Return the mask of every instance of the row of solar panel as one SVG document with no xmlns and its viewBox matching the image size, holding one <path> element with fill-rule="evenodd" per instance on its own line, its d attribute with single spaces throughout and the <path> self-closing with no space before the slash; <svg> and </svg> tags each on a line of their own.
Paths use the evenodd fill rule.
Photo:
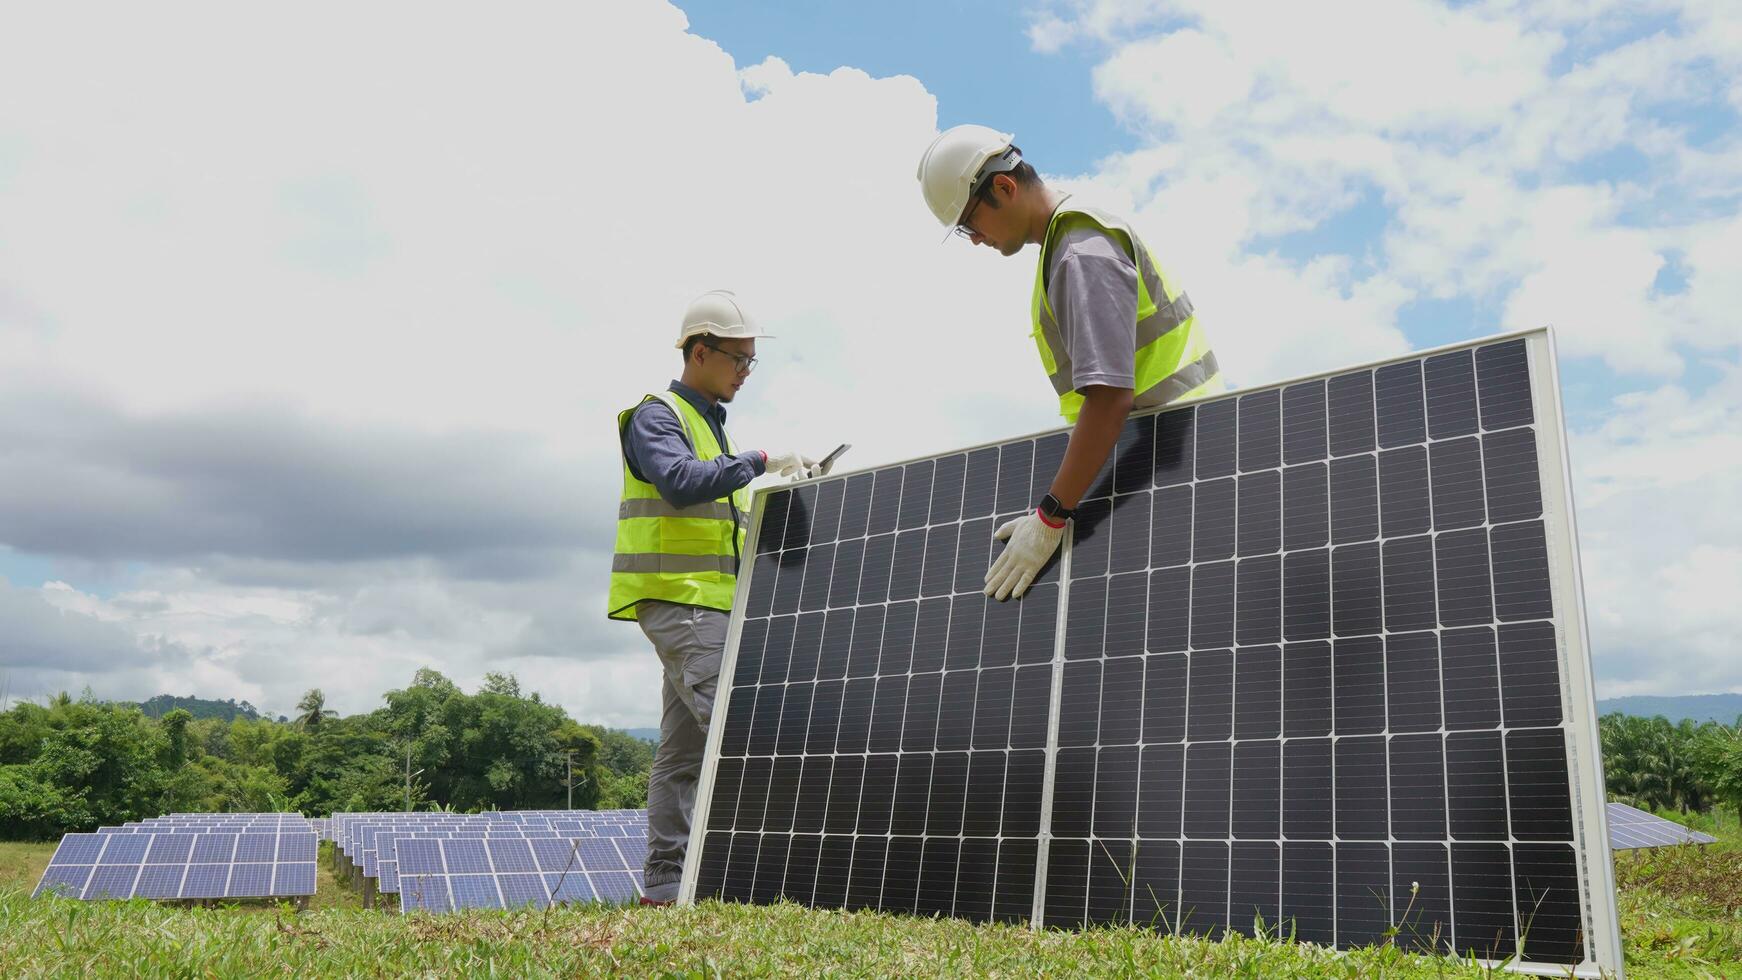
<svg viewBox="0 0 1742 980">
<path fill-rule="evenodd" d="M 1717 838 L 1636 808 L 1624 803 L 1610 802 L 1607 806 L 1608 823 L 1612 847 L 1616 850 L 1623 850 L 1691 844 L 1699 845 L 1715 843 Z"/>
<path fill-rule="evenodd" d="M 412 825 L 434 829 L 457 828 L 542 828 L 560 830 L 589 831 L 604 827 L 603 834 L 617 834 L 612 828 L 645 829 L 647 812 L 639 810 L 615 811 L 504 811 L 472 815 L 393 813 L 351 813 L 334 815 L 329 826 L 330 837 L 349 853 L 352 840 L 365 827 L 392 825 Z"/>
<path fill-rule="evenodd" d="M 230 825 L 259 826 L 267 828 L 292 827 L 299 829 L 306 825 L 312 825 L 311 821 L 298 815 L 291 815 L 260 817 L 243 817 L 220 814 L 203 815 L 197 814 L 174 814 L 129 822 L 122 827 L 144 827 L 162 825 Z"/>
<path fill-rule="evenodd" d="M 397 841 L 396 885 L 402 911 L 445 911 L 464 908 L 502 908 L 596 901 L 619 903 L 633 902 L 643 891 L 641 865 L 645 859 L 645 844 L 637 851 L 623 838 L 585 838 L 563 841 L 544 839 L 441 840 L 410 838 Z M 383 874 L 383 891 L 388 882 Z"/>
<path fill-rule="evenodd" d="M 599 902 L 622 905 L 636 901 L 644 891 L 642 875 L 638 872 L 620 873 L 550 875 L 520 874 L 491 875 L 419 876 L 404 887 L 401 893 L 400 907 L 406 914 L 414 911 L 445 912 L 469 908 L 494 909 L 529 907 L 543 908 L 553 904 Z"/>
<path fill-rule="evenodd" d="M 646 810 L 572 811 L 509 812 L 471 815 L 433 814 L 335 814 L 332 833 L 365 876 L 376 880 L 379 893 L 399 895 L 401 911 L 445 911 L 458 908 L 502 908 L 588 901 L 631 902 L 641 893 L 641 870 L 646 858 Z M 401 876 L 400 847 L 410 843 L 413 873 Z"/>
<path fill-rule="evenodd" d="M 140 822 L 117 826 L 98 827 L 93 833 L 106 836 L 124 836 L 181 835 L 215 833 L 232 834 L 254 834 L 270 836 L 285 834 L 314 834 L 314 827 L 305 823 L 282 822 L 212 821 L 172 821 Z"/>
<path fill-rule="evenodd" d="M 593 823 L 559 820 L 544 824 L 530 824 L 383 820 L 354 823 L 348 828 L 346 845 L 367 840 L 371 834 L 393 829 L 442 830 L 465 833 L 534 836 L 562 835 L 566 833 L 599 836 L 631 836 L 645 831 L 646 823 Z"/>
<path fill-rule="evenodd" d="M 64 835 L 38 886 L 36 894 L 52 893 L 88 900 L 133 898 L 190 899 L 293 897 L 313 894 L 318 843 L 313 833 L 220 833 L 179 830 L 172 832 L 132 833 L 77 833 Z"/>
<path fill-rule="evenodd" d="M 473 838 L 510 837 L 523 839 L 597 837 L 645 839 L 645 825 L 598 825 L 590 827 L 569 824 L 547 827 L 512 825 L 478 825 L 402 823 L 388 823 L 353 826 L 350 839 L 341 848 L 352 861 L 367 864 L 376 848 L 376 840 L 381 834 L 423 832 Z"/>
<path fill-rule="evenodd" d="M 507 842 L 539 843 L 548 848 L 579 840 L 614 842 L 625 854 L 640 853 L 644 858 L 646 847 L 646 834 L 597 835 L 585 833 L 561 834 L 510 834 L 461 831 L 398 829 L 384 829 L 375 833 L 363 845 L 355 862 L 360 865 L 366 877 L 377 877 L 379 864 L 397 861 L 395 842 L 408 839 L 453 840 L 471 840 L 489 842 L 502 842 L 506 846 L 513 846 Z"/>
<path fill-rule="evenodd" d="M 561 840 L 542 838 L 519 840 L 510 838 L 468 839 L 445 839 L 433 835 L 395 836 L 385 842 L 372 876 L 377 877 L 381 893 L 399 892 L 406 844 L 412 842 L 412 865 L 416 874 L 490 873 L 495 874 L 542 872 L 596 874 L 631 872 L 639 874 L 646 862 L 647 847 L 645 838 L 573 838 Z M 436 859 L 441 854 L 448 855 L 439 864 Z"/>
</svg>

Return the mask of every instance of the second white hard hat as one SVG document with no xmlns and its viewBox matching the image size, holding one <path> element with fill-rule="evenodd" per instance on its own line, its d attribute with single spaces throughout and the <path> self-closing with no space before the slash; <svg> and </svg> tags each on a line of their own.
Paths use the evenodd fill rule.
<svg viewBox="0 0 1742 980">
<path fill-rule="evenodd" d="M 730 290 L 718 289 L 704 293 L 692 300 L 685 312 L 678 340 L 674 346 L 681 349 L 692 336 L 708 335 L 725 339 L 754 338 L 772 338 L 770 334 L 764 333 L 748 314 Z"/>
<path fill-rule="evenodd" d="M 948 227 L 955 227 L 968 203 L 974 182 L 987 161 L 1011 148 L 1014 135 L 978 125 L 958 125 L 939 134 L 926 150 L 919 164 L 917 174 L 926 203 L 939 222 Z"/>
</svg>

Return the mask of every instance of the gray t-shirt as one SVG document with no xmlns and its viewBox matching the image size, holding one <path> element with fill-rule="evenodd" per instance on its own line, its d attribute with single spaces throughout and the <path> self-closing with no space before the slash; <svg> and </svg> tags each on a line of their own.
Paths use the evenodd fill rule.
<svg viewBox="0 0 1742 980">
<path fill-rule="evenodd" d="M 1138 297 L 1138 272 L 1135 264 L 1116 239 L 1095 228 L 1079 227 L 1061 231 L 1049 256 L 1046 283 L 1047 298 L 1059 324 L 1066 356 L 1070 359 L 1073 389 L 1078 390 L 1096 384 L 1128 389 L 1135 388 L 1136 317 Z"/>
</svg>

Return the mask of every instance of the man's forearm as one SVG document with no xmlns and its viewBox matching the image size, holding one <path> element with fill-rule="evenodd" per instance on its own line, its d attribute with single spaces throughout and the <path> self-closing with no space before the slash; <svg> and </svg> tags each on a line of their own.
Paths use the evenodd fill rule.
<svg viewBox="0 0 1742 980">
<path fill-rule="evenodd" d="M 723 455 L 707 461 L 673 456 L 655 462 L 656 470 L 649 476 L 651 481 L 670 505 L 681 508 L 720 499 L 749 484 L 759 473 L 761 458 L 760 451 L 735 455 Z"/>
<path fill-rule="evenodd" d="M 1133 403 L 1133 390 L 1103 386 L 1091 386 L 1083 389 L 1084 400 L 1064 457 L 1050 487 L 1050 492 L 1067 508 L 1075 509 L 1113 451 Z"/>
</svg>

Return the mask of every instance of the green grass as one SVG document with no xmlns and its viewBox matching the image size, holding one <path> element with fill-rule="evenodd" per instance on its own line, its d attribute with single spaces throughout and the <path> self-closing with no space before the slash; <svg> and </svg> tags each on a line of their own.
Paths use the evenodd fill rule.
<svg viewBox="0 0 1742 980">
<path fill-rule="evenodd" d="M 1701 847 L 1689 846 L 1617 853 L 1615 861 L 1619 914 L 1627 963 L 1631 975 L 1657 977 L 1742 977 L 1742 832 L 1734 812 L 1684 818 L 1678 814 L 1665 812 L 1660 815 L 1688 823 L 1696 829 L 1719 837 L 1718 843 Z"/>
<path fill-rule="evenodd" d="M 1400 978 L 1494 976 L 1477 966 L 1379 947 L 1342 954 L 1324 948 L 1233 936 L 1218 942 L 1157 936 L 1139 929 L 1097 929 L 1074 933 L 865 913 L 713 904 L 679 910 L 581 906 L 538 912 L 400 916 L 397 912 L 361 910 L 359 894 L 333 878 L 323 858 L 317 896 L 307 912 L 260 904 L 203 909 L 134 902 L 102 904 L 28 897 L 54 845 L 0 843 L 0 977 L 215 976 L 365 976 L 423 974 L 447 976 L 894 976 L 1037 975 Z M 1727 897 L 1742 878 L 1742 840 L 1731 820 L 1720 846 L 1620 856 L 1617 863 L 1628 971 L 1634 977 L 1742 977 L 1742 912 Z"/>
</svg>

